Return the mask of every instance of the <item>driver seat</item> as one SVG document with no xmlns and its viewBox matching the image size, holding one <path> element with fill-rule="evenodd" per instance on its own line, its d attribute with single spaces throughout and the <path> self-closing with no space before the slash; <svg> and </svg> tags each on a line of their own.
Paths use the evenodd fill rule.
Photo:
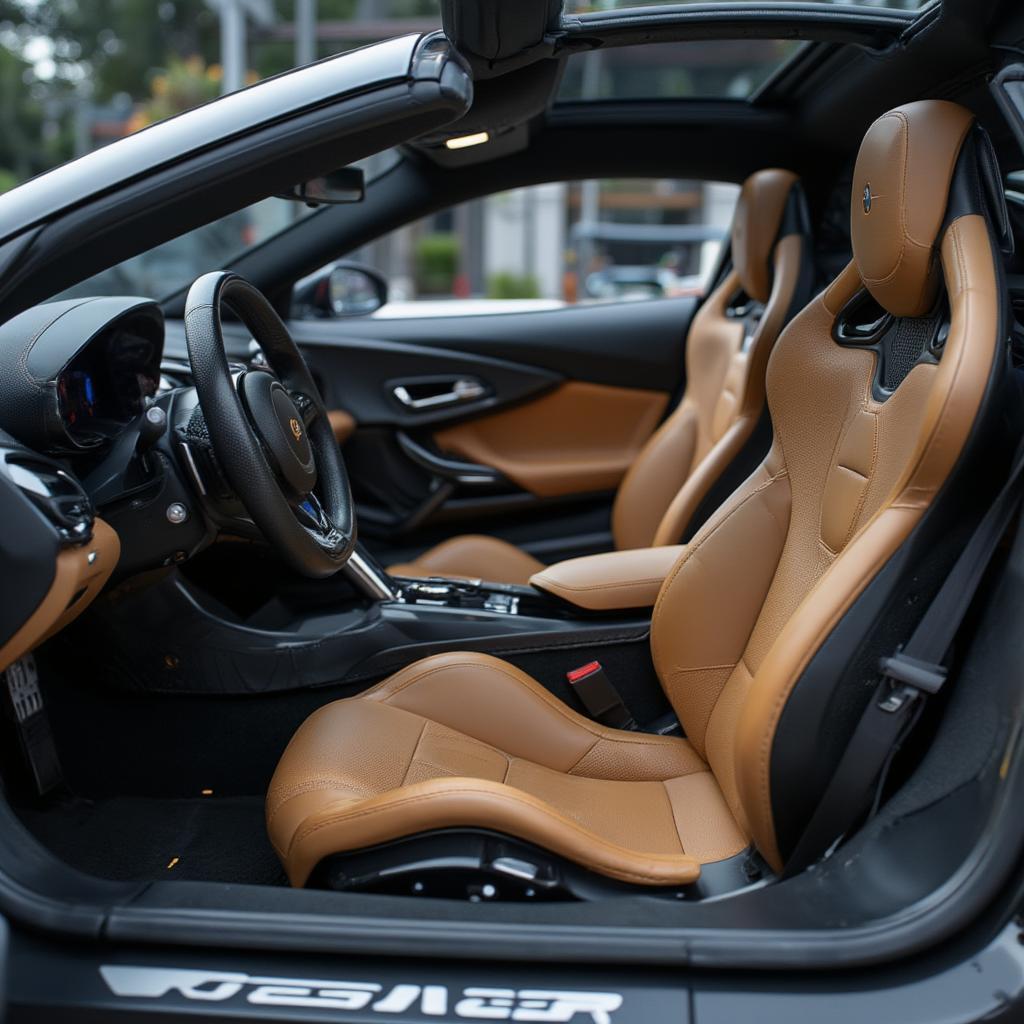
<svg viewBox="0 0 1024 1024">
<path fill-rule="evenodd" d="M 751 174 L 742 186 L 731 228 L 731 267 L 695 316 L 686 343 L 686 388 L 680 403 L 643 446 L 618 488 L 612 511 L 612 532 L 615 548 L 622 550 L 677 544 L 701 509 L 706 509 L 726 471 L 748 454 L 745 475 L 769 444 L 757 431 L 764 408 L 764 378 L 768 357 L 784 325 L 811 297 L 810 229 L 804 197 L 796 174 L 771 167 Z M 468 534 L 447 539 L 408 562 L 388 567 L 393 576 L 479 577 L 498 582 L 526 584 L 545 564 L 514 544 L 490 535 Z M 488 461 L 488 451 L 476 449 L 476 423 L 439 435 L 438 443 L 470 461 Z"/>
<path fill-rule="evenodd" d="M 854 261 L 786 328 L 771 357 L 766 384 L 775 442 L 765 460 L 695 535 L 663 585 L 653 615 L 650 649 L 658 677 L 685 731 L 685 739 L 605 728 L 573 711 L 514 665 L 479 653 L 447 653 L 416 662 L 359 696 L 329 704 L 311 715 L 287 746 L 272 781 L 266 805 L 269 834 L 293 886 L 304 886 L 321 863 L 335 855 L 444 831 L 491 830 L 600 874 L 636 886 L 682 886 L 698 879 L 702 865 L 732 857 L 753 846 L 773 870 L 781 871 L 819 800 L 873 688 L 874 666 L 912 629 L 999 482 L 996 455 L 1005 443 L 1006 311 L 994 228 L 1002 195 L 984 183 L 999 180 L 987 140 L 967 109 L 946 101 L 921 101 L 896 108 L 870 126 L 856 162 L 851 210 Z"/>
</svg>

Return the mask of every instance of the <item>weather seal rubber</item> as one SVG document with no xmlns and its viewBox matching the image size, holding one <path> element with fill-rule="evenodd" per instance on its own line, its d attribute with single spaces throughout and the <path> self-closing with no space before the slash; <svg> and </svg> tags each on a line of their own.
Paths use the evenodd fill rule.
<svg viewBox="0 0 1024 1024">
<path fill-rule="evenodd" d="M 668 41 L 755 38 L 819 41 L 858 44 L 876 50 L 887 49 L 918 19 L 919 12 L 815 3 L 752 4 L 748 2 L 705 2 L 584 13 L 563 18 L 559 48 L 564 50 Z"/>
</svg>

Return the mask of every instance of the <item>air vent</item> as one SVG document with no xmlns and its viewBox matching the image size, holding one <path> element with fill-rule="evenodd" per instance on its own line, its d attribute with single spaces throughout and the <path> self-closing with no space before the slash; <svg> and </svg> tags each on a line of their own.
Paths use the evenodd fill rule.
<svg viewBox="0 0 1024 1024">
<path fill-rule="evenodd" d="M 36 456 L 8 452 L 0 464 L 8 477 L 54 525 L 64 540 L 70 543 L 78 543 L 88 539 L 91 533 L 94 513 L 88 497 L 82 488 L 72 476 L 55 464 Z"/>
<path fill-rule="evenodd" d="M 161 394 L 184 387 L 188 387 L 192 385 L 191 367 L 188 363 L 175 360 L 164 360 L 160 365 L 160 379 L 157 394 Z"/>
</svg>

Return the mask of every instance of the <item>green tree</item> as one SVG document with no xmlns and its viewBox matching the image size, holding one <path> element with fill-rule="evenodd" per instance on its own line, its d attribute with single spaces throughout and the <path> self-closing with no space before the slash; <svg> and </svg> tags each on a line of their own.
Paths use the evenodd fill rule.
<svg viewBox="0 0 1024 1024">
<path fill-rule="evenodd" d="M 184 59 L 197 54 L 209 64 L 217 59 L 218 39 L 217 16 L 203 0 L 46 0 L 21 0 L 22 23 L 19 32 L 50 39 L 56 78 L 77 84 L 87 82 L 94 101 L 104 103 L 123 93 L 137 100 L 148 94 L 150 78 L 155 69 L 164 67 L 172 55 Z"/>
<path fill-rule="evenodd" d="M 206 0 L 0 0 L 0 165 L 21 179 L 71 157 L 76 149 L 76 120 L 83 103 L 103 106 L 114 102 L 137 106 L 128 126 L 135 128 L 208 99 L 220 92 L 215 73 L 220 59 L 219 17 Z M 437 0 L 317 0 L 320 21 L 370 17 L 376 19 L 438 13 Z M 251 26 L 249 37 L 249 63 L 251 75 L 261 79 L 292 67 L 294 56 L 293 44 Z M 279 22 L 294 18 L 294 0 L 273 0 Z M 329 44 L 321 45 L 321 56 L 330 51 Z"/>
</svg>

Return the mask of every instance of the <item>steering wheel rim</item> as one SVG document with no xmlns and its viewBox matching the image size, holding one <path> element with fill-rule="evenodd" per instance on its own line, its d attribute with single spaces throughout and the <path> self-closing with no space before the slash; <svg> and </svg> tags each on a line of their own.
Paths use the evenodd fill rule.
<svg viewBox="0 0 1024 1024">
<path fill-rule="evenodd" d="M 356 535 L 353 503 L 347 473 L 319 391 L 303 358 L 280 317 L 260 291 L 237 274 L 218 270 L 198 278 L 189 289 L 184 318 L 187 348 L 200 407 L 214 454 L 226 479 L 265 538 L 300 574 L 323 579 L 341 569 L 353 551 Z M 262 349 L 273 375 L 261 370 L 246 370 L 236 381 L 229 367 L 221 322 L 221 306 L 227 306 L 243 322 Z"/>
</svg>

